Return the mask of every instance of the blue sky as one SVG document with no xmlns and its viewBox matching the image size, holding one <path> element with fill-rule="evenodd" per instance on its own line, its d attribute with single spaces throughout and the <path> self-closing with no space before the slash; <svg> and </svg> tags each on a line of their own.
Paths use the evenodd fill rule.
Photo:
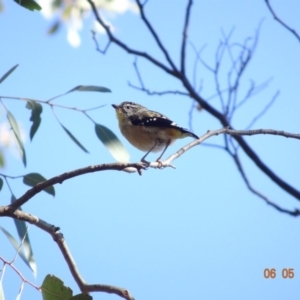
<svg viewBox="0 0 300 300">
<path fill-rule="evenodd" d="M 56 198 L 41 192 L 25 205 L 22 209 L 60 227 L 81 274 L 88 283 L 104 283 L 125 287 L 138 299 L 287 299 L 298 299 L 300 274 L 298 219 L 277 212 L 248 191 L 232 160 L 224 151 L 215 148 L 200 146 L 192 149 L 174 162 L 176 169 L 146 170 L 142 176 L 113 171 L 94 173 L 75 178 L 56 186 Z M 58 99 L 56 103 L 84 108 L 105 104 L 103 108 L 90 114 L 96 121 L 112 129 L 124 144 L 134 163 L 144 154 L 131 146 L 120 134 L 112 104 L 127 100 L 134 101 L 165 114 L 184 127 L 189 127 L 190 99 L 178 96 L 150 97 L 128 86 L 128 82 L 139 85 L 133 66 L 134 59 L 112 44 L 106 56 L 95 51 L 88 22 L 81 33 L 82 45 L 76 49 L 67 44 L 65 28 L 52 37 L 45 33 L 50 24 L 37 12 L 32 13 L 7 0 L 0 16 L 1 63 L 0 70 L 1 75 L 18 62 L 19 67 L 1 86 L 0 95 L 32 98 L 46 100 L 79 85 L 99 85 L 111 88 L 112 94 L 86 93 L 74 93 Z M 231 41 L 242 43 L 246 37 L 253 35 L 263 19 L 258 45 L 241 87 L 241 94 L 245 91 L 251 79 L 258 83 L 273 78 L 268 87 L 243 106 L 233 119 L 234 128 L 244 129 L 279 89 L 280 95 L 267 113 L 255 124 L 253 128 L 267 128 L 299 133 L 300 123 L 299 42 L 272 18 L 263 1 L 215 1 L 198 1 L 193 7 L 189 38 L 198 49 L 205 45 L 202 56 L 208 64 L 213 65 L 217 46 L 222 36 L 222 30 L 227 34 L 235 27 Z M 55 110 L 62 123 L 71 130 L 91 153 L 86 155 L 69 139 L 58 124 L 49 107 L 44 107 L 42 124 L 33 141 L 29 142 L 30 115 L 23 102 L 3 99 L 4 103 L 19 121 L 25 133 L 28 165 L 25 170 L 21 161 L 14 151 L 6 152 L 6 168 L 0 172 L 11 175 L 19 175 L 38 171 L 48 178 L 72 170 L 90 165 L 115 162 L 109 153 L 96 137 L 93 124 L 81 114 L 74 111 L 59 109 Z M 299 188 L 299 141 L 273 136 L 255 136 L 245 138 L 269 167 L 293 186 Z M 27 279 L 39 286 L 46 274 L 54 274 L 62 279 L 75 293 L 79 292 L 57 247 L 46 233 L 30 225 L 29 232 L 38 269 L 36 280 L 20 259 L 15 263 Z M 178 64 L 185 1 L 153 1 L 147 4 L 147 12 L 174 59 Z M 161 57 L 137 15 L 127 13 L 113 20 L 118 37 L 137 48 Z M 253 185 L 273 201 L 288 209 L 299 208 L 299 204 L 258 171 L 256 167 L 245 155 L 241 155 L 247 173 Z M 147 88 L 158 91 L 183 89 L 178 82 L 140 59 L 140 70 Z M 290 26 L 299 32 L 299 1 L 272 1 L 273 7 Z M 205 111 L 195 111 L 193 115 L 193 131 L 199 136 L 209 130 L 218 129 L 222 126 Z M 211 73 L 200 65 L 197 71 L 198 84 L 203 86 L 201 94 L 205 99 L 215 94 L 215 82 Z M 7 299 L 16 299 L 20 285 L 19 277 L 8 267 L 3 280 Z M 0 255 L 10 260 L 15 255 L 4 235 L 0 236 Z M 27 189 L 19 179 L 9 181 L 16 196 L 21 196 Z M 26 284 L 21 299 L 41 299 L 39 293 Z M 195 53 L 189 45 L 187 64 L 188 75 L 191 79 Z M 1 218 L 0 224 L 17 237 L 12 219 Z M 275 279 L 264 279 L 263 274 L 264 268 L 274 268 L 278 271 Z M 280 272 L 285 268 L 294 268 L 295 279 L 283 279 Z M 1 205 L 8 203 L 11 196 L 6 186 L 1 192 Z M 166 155 L 170 155 L 190 140 L 186 139 L 169 148 Z M 93 293 L 93 299 L 117 299 L 117 296 Z M 211 138 L 210 143 L 222 144 L 223 136 Z M 106 36 L 99 36 L 99 43 L 105 46 Z M 218 105 L 218 100 L 214 99 L 209 103 Z M 1 107 L 1 122 L 5 116 Z"/>
</svg>

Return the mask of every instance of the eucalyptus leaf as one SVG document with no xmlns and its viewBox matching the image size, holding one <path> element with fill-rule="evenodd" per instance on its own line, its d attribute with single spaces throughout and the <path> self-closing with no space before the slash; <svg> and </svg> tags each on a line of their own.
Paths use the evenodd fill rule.
<svg viewBox="0 0 300 300">
<path fill-rule="evenodd" d="M 0 167 L 4 167 L 5 163 L 4 156 L 3 157 L 3 152 L 0 151 Z"/>
<path fill-rule="evenodd" d="M 75 137 L 65 126 L 60 123 L 60 124 L 65 131 L 68 135 L 75 143 L 75 144 L 81 148 L 84 152 L 89 153 L 87 149 L 79 142 L 77 138 L 75 138 Z"/>
<path fill-rule="evenodd" d="M 97 136 L 106 147 L 111 154 L 117 161 L 122 162 L 128 162 L 130 157 L 127 151 L 123 145 L 119 140 L 117 137 L 111 130 L 104 126 L 99 124 L 95 124 L 95 128 L 96 134 Z"/>
<path fill-rule="evenodd" d="M 39 183 L 48 180 L 40 174 L 38 173 L 29 173 L 23 177 L 23 183 L 29 186 L 33 187 Z M 55 196 L 55 190 L 53 186 L 50 186 L 46 188 L 45 187 L 44 191 L 49 194 L 53 196 Z"/>
<path fill-rule="evenodd" d="M 41 287 L 43 300 L 58 300 L 56 299 L 64 300 L 68 300 L 72 297 L 73 293 L 71 289 L 70 288 L 65 286 L 63 281 L 57 277 L 53 275 L 47 275 L 44 280 Z"/>
<path fill-rule="evenodd" d="M 36 265 L 35 263 L 31 266 L 27 258 L 24 253 L 23 248 L 19 249 L 20 247 L 20 245 L 14 237 L 4 228 L 0 226 L 0 228 L 2 231 L 6 236 L 16 251 L 18 251 L 19 254 L 22 259 L 28 267 L 32 270 L 35 275 L 36 273 Z"/>
<path fill-rule="evenodd" d="M 68 93 L 70 93 L 76 91 L 83 91 L 100 92 L 111 92 L 111 90 L 105 87 L 99 86 L 87 85 L 89 86 L 80 85 L 76 87 L 67 92 Z"/>
<path fill-rule="evenodd" d="M 3 75 L 0 79 L 0 84 L 15 70 L 18 66 L 18 64 L 13 67 Z"/>
<path fill-rule="evenodd" d="M 31 11 L 37 10 L 41 10 L 42 9 L 40 5 L 34 1 L 32 0 L 14 0 L 16 3 L 25 8 Z"/>
<path fill-rule="evenodd" d="M 6 230 L 2 227 L 0 227 L 0 228 L 7 237 L 16 251 L 17 251 L 19 255 L 25 263 L 32 271 L 35 277 L 37 272 L 37 267 L 33 254 L 31 244 L 29 239 L 29 235 L 28 235 L 26 222 L 22 220 L 14 219 L 14 221 L 20 240 L 23 241 L 21 249 L 20 247 L 20 243 L 18 243 L 14 237 Z M 13 203 L 16 199 L 14 195 L 12 195 L 11 202 Z M 18 209 L 22 211 L 22 210 L 23 209 L 19 208 Z"/>
<path fill-rule="evenodd" d="M 32 100 L 28 100 L 26 104 L 26 108 L 30 109 L 32 111 L 31 114 L 30 121 L 34 122 L 33 123 L 30 130 L 30 139 L 32 140 L 40 125 L 41 121 L 41 116 L 43 109 L 43 108 L 41 104 L 37 102 Z"/>
<path fill-rule="evenodd" d="M 27 162 L 26 159 L 26 155 L 23 143 L 21 137 L 19 128 L 17 123 L 14 117 L 10 112 L 11 111 L 7 111 L 7 118 L 10 124 L 18 144 L 19 152 L 21 156 L 24 165 L 25 167 Z"/>
<path fill-rule="evenodd" d="M 2 190 L 3 184 L 4 183 L 2 178 L 0 178 L 0 192 Z"/>
</svg>

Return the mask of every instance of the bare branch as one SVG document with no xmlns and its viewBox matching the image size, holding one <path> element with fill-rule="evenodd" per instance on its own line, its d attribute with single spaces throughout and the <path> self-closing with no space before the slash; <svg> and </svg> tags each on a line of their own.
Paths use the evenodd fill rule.
<svg viewBox="0 0 300 300">
<path fill-rule="evenodd" d="M 191 7 L 193 3 L 193 1 L 191 0 L 189 0 L 188 3 L 186 10 L 184 25 L 183 30 L 182 36 L 183 35 L 182 39 L 181 48 L 181 72 L 184 76 L 185 74 L 185 67 L 186 49 L 186 44 L 188 33 L 188 28 L 190 16 L 191 11 Z"/>
<path fill-rule="evenodd" d="M 233 63 L 232 69 L 228 73 L 228 99 L 226 107 L 225 113 L 228 117 L 229 121 L 231 119 L 235 111 L 236 104 L 237 100 L 237 94 L 239 85 L 243 75 L 246 69 L 250 62 L 255 50 L 258 41 L 260 30 L 263 21 L 261 21 L 256 31 L 254 38 L 248 38 L 245 40 L 243 45 L 233 44 L 235 46 L 241 47 L 241 51 L 239 56 Z M 233 84 L 231 84 L 231 77 L 234 70 L 236 74 Z M 249 41 L 253 40 L 252 45 L 248 46 Z M 236 64 L 239 64 L 237 69 Z M 228 51 L 231 53 L 231 50 Z"/>
<path fill-rule="evenodd" d="M 125 289 L 109 285 L 97 284 L 87 284 L 84 280 L 80 274 L 78 269 L 65 240 L 63 235 L 60 231 L 59 232 L 60 228 L 50 224 L 43 220 L 37 217 L 23 211 L 19 210 L 11 211 L 10 206 L 0 206 L 0 217 L 5 216 L 20 220 L 22 220 L 34 225 L 51 235 L 54 240 L 58 246 L 66 262 L 73 277 L 76 282 L 82 293 L 97 292 L 103 292 L 117 295 L 127 300 L 134 300 L 133 296 L 129 292 L 127 289 Z"/>
<path fill-rule="evenodd" d="M 96 46 L 96 50 L 99 52 L 103 54 L 106 54 L 107 50 L 108 50 L 111 43 L 110 39 L 107 44 L 104 48 L 103 51 L 100 47 L 98 42 L 96 38 L 96 32 L 93 30 L 91 30 L 92 34 L 92 38 Z"/>
<path fill-rule="evenodd" d="M 259 157 L 255 152 L 248 144 L 240 135 L 234 135 L 234 137 L 246 154 L 257 166 L 257 167 L 285 191 L 300 201 L 300 192 L 293 187 L 282 179 L 271 170 Z M 182 82 L 191 96 L 193 98 L 199 103 L 201 107 L 219 120 L 224 127 L 230 127 L 228 120 L 218 111 L 213 107 L 207 103 L 204 99 L 197 94 L 191 85 L 186 79 L 187 78 L 182 78 Z"/>
<path fill-rule="evenodd" d="M 292 216 L 296 217 L 300 215 L 300 210 L 298 209 L 296 209 L 293 211 L 288 210 L 281 207 L 271 201 L 264 195 L 255 189 L 251 184 L 247 176 L 246 175 L 241 163 L 237 154 L 230 153 L 230 154 L 233 158 L 242 177 L 249 190 L 260 198 L 264 200 L 267 204 L 271 206 L 280 212 L 288 214 Z"/>
<path fill-rule="evenodd" d="M 282 131 L 275 130 L 271 129 L 265 129 L 247 130 L 234 130 L 227 128 L 226 129 L 225 133 L 232 135 L 248 135 L 248 136 L 260 134 L 276 135 L 281 136 L 288 138 L 299 139 L 300 141 L 300 134 L 295 134 Z"/>
<path fill-rule="evenodd" d="M 250 97 L 251 97 L 265 89 L 272 80 L 272 78 L 269 78 L 269 79 L 257 85 L 256 86 L 254 81 L 252 81 L 250 82 L 250 86 L 246 94 L 242 100 L 238 103 L 236 105 L 233 109 L 235 111 L 248 101 Z"/>
<path fill-rule="evenodd" d="M 143 92 L 149 95 L 156 95 L 160 96 L 168 94 L 178 95 L 189 96 L 189 94 L 184 92 L 175 90 L 175 91 L 172 90 L 159 92 L 157 91 L 151 91 L 145 87 L 141 74 L 138 67 L 137 61 L 137 57 L 135 57 L 135 59 L 133 63 L 134 69 L 137 75 L 140 86 L 141 87 L 139 87 L 128 82 L 128 85 L 133 88 Z"/>
<path fill-rule="evenodd" d="M 144 83 L 143 81 L 140 73 L 139 70 L 138 66 L 137 61 L 138 60 L 136 56 L 133 63 L 133 64 L 135 72 L 136 72 L 139 82 L 141 87 L 144 88 L 145 86 L 144 87 Z"/>
<path fill-rule="evenodd" d="M 170 65 L 172 67 L 172 71 L 176 74 L 178 73 L 178 71 L 169 54 L 165 47 L 161 41 L 158 35 L 151 24 L 146 16 L 144 9 L 145 2 L 143 5 L 140 0 L 136 0 L 136 2 L 140 10 L 141 16 L 142 19 L 148 29 L 152 35 L 156 43 L 163 53 L 167 61 Z"/>
<path fill-rule="evenodd" d="M 193 114 L 195 107 L 195 101 L 192 101 L 191 106 L 189 112 L 189 127 L 190 131 L 194 132 L 192 131 L 194 131 L 193 129 L 192 122 L 193 118 Z"/>
<path fill-rule="evenodd" d="M 183 85 L 192 98 L 199 103 L 200 106 L 214 117 L 219 120 L 223 127 L 231 127 L 231 126 L 226 116 L 213 107 L 198 94 L 189 81 L 182 73 L 173 70 L 169 68 L 162 63 L 146 53 L 135 50 L 129 47 L 114 36 L 107 25 L 105 25 L 103 21 L 100 17 L 93 2 L 89 0 L 88 1 L 92 7 L 92 9 L 97 20 L 105 29 L 111 41 L 113 42 L 121 48 L 129 53 L 142 57 L 151 62 L 156 66 L 178 79 Z M 241 147 L 249 158 L 253 161 L 260 170 L 271 179 L 280 187 L 289 194 L 296 198 L 296 199 L 300 200 L 300 192 L 293 187 L 282 179 L 271 170 L 259 157 L 256 153 L 241 136 L 235 134 L 234 138 Z"/>
<path fill-rule="evenodd" d="M 269 0 L 265 0 L 267 6 L 273 16 L 275 20 L 279 22 L 280 24 L 294 35 L 299 42 L 300 42 L 300 36 L 295 30 L 290 27 L 280 19 L 278 17 L 275 13 L 271 6 L 269 2 Z"/>
<path fill-rule="evenodd" d="M 211 72 L 214 73 L 214 69 L 211 67 L 202 59 L 201 54 L 204 49 L 205 49 L 206 45 L 202 46 L 198 51 L 195 46 L 191 41 L 190 44 L 195 53 L 196 57 L 196 59 L 197 59 L 201 62 L 203 66 Z"/>
<path fill-rule="evenodd" d="M 275 94 L 260 113 L 256 116 L 255 117 L 246 128 L 246 129 L 250 129 L 261 117 L 265 114 L 274 103 L 279 95 L 280 93 L 278 90 Z"/>
<path fill-rule="evenodd" d="M 25 203 L 34 196 L 46 188 L 50 186 L 54 185 L 58 183 L 62 183 L 66 180 L 85 174 L 101 171 L 109 170 L 113 170 L 131 172 L 135 171 L 139 172 L 141 169 L 145 169 L 144 165 L 140 163 L 112 163 L 110 164 L 106 164 L 90 166 L 61 174 L 50 179 L 39 183 L 29 190 L 19 198 L 10 205 L 9 206 L 10 211 L 14 211 Z"/>
<path fill-rule="evenodd" d="M 18 275 L 21 279 L 23 284 L 24 283 L 27 283 L 37 290 L 40 291 L 40 288 L 25 278 L 23 274 L 15 267 L 13 263 L 15 259 L 14 257 L 13 261 L 8 261 L 1 256 L 0 257 L 0 261 L 1 259 L 4 264 L 5 265 L 9 265 Z M 0 207 L 0 212 L 1 210 L 1 205 Z M 3 271 L 4 267 L 4 265 L 2 269 Z M 1 213 L 0 216 L 1 218 Z M 18 254 L 17 252 L 16 255 Z"/>
<path fill-rule="evenodd" d="M 140 91 L 144 92 L 149 95 L 153 96 L 154 95 L 161 96 L 170 94 L 174 95 L 178 95 L 187 96 L 189 97 L 189 94 L 181 91 L 176 90 L 162 91 L 151 91 L 148 89 L 143 87 L 139 87 L 134 85 L 129 82 L 128 81 L 128 85 L 133 88 Z"/>
<path fill-rule="evenodd" d="M 289 138 L 300 139 L 300 134 L 295 134 L 268 129 L 248 130 L 234 130 L 227 128 L 217 130 L 209 131 L 201 137 L 193 141 L 180 149 L 164 161 L 158 161 L 147 164 L 141 162 L 139 163 L 124 164 L 120 163 L 98 165 L 86 167 L 61 174 L 43 182 L 38 183 L 37 185 L 30 189 L 18 199 L 5 208 L 8 214 L 13 214 L 19 207 L 25 203 L 35 195 L 50 186 L 81 175 L 98 171 L 111 170 L 116 170 L 130 172 L 138 172 L 141 176 L 141 170 L 149 167 L 161 169 L 167 167 L 172 167 L 171 162 L 179 157 L 188 150 L 195 146 L 197 146 L 205 140 L 213 136 L 226 133 L 235 136 L 265 134 L 283 136 Z M 229 149 L 228 141 L 231 142 L 234 151 L 236 152 L 236 147 L 231 139 L 228 140 L 225 135 L 226 149 Z M 294 190 L 298 193 L 300 191 Z"/>
<path fill-rule="evenodd" d="M 223 57 L 225 49 L 224 44 L 221 42 L 220 42 L 217 49 L 215 56 L 215 60 L 216 60 L 215 64 L 214 75 L 217 93 L 219 97 L 221 104 L 223 114 L 226 116 L 226 112 L 225 103 L 222 92 L 221 91 L 219 79 L 219 74 L 222 57 Z"/>
<path fill-rule="evenodd" d="M 55 107 L 64 109 L 73 110 L 79 112 L 85 112 L 89 110 L 93 110 L 105 106 L 103 105 L 84 109 L 76 108 L 78 107 L 68 106 L 62 105 L 53 103 L 48 100 L 47 101 L 35 99 L 25 98 L 9 96 L 1 96 L 1 98 L 6 99 L 22 101 L 28 102 L 26 101 L 33 101 L 37 103 L 42 103 L 40 104 L 48 105 L 51 107 Z"/>
<path fill-rule="evenodd" d="M 177 72 L 169 68 L 159 61 L 147 53 L 136 50 L 129 47 L 114 36 L 111 31 L 108 25 L 106 25 L 98 13 L 97 9 L 95 5 L 92 0 L 87 0 L 90 4 L 91 6 L 96 19 L 105 30 L 108 35 L 110 42 L 114 43 L 124 50 L 130 54 L 136 55 L 142 57 L 151 62 L 158 67 L 162 69 L 169 74 L 173 76 L 177 77 Z"/>
<path fill-rule="evenodd" d="M 283 136 L 289 138 L 299 139 L 300 141 L 300 134 L 294 134 L 282 131 L 280 131 L 269 129 L 246 130 L 234 130 L 227 128 L 222 128 L 222 129 L 211 131 L 209 131 L 198 139 L 193 141 L 180 149 L 165 160 L 160 163 L 151 163 L 150 165 L 151 167 L 155 167 L 159 166 L 164 167 L 169 166 L 170 163 L 174 160 L 178 158 L 184 153 L 188 150 L 200 144 L 205 140 L 213 136 L 214 136 L 226 133 L 234 136 L 239 135 L 237 136 L 246 135 L 250 135 L 265 134 Z"/>
</svg>

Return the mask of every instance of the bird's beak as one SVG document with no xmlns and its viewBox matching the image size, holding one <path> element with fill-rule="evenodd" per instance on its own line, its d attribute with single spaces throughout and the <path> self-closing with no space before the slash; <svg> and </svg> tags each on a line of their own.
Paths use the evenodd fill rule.
<svg viewBox="0 0 300 300">
<path fill-rule="evenodd" d="M 112 107 L 115 109 L 119 108 L 119 106 L 115 104 L 112 104 Z"/>
</svg>

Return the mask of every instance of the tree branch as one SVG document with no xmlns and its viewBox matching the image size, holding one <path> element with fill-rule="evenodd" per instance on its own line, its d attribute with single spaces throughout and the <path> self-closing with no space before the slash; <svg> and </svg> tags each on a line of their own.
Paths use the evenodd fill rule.
<svg viewBox="0 0 300 300">
<path fill-rule="evenodd" d="M 64 181 L 84 174 L 108 170 L 114 170 L 130 172 L 130 173 L 137 172 L 141 175 L 141 170 L 148 167 L 157 168 L 173 167 L 170 162 L 179 157 L 185 152 L 191 148 L 202 143 L 205 140 L 212 136 L 226 133 L 239 138 L 242 135 L 250 135 L 265 134 L 283 136 L 289 138 L 300 139 L 300 134 L 294 134 L 286 132 L 269 129 L 245 130 L 232 130 L 227 127 L 222 129 L 207 132 L 206 134 L 183 147 L 164 161 L 152 162 L 147 165 L 141 162 L 137 163 L 115 163 L 90 166 L 61 174 L 50 179 L 39 183 L 30 189 L 8 206 L 10 212 L 13 212 L 28 201 L 34 196 L 46 188 L 55 184 L 64 182 Z"/>
<path fill-rule="evenodd" d="M 158 67 L 162 69 L 169 74 L 176 77 L 177 72 L 176 72 L 157 60 L 147 53 L 136 50 L 129 47 L 114 36 L 111 31 L 108 25 L 106 25 L 99 15 L 96 7 L 92 0 L 87 0 L 90 4 L 91 6 L 96 19 L 105 30 L 108 35 L 110 42 L 114 43 L 124 50 L 130 54 L 137 55 L 137 56 L 142 57 L 151 62 Z"/>
<path fill-rule="evenodd" d="M 269 0 L 265 0 L 267 6 L 275 20 L 277 21 L 285 28 L 293 34 L 300 43 L 300 35 L 293 29 L 286 24 L 276 15 L 269 2 Z"/>
<path fill-rule="evenodd" d="M 141 16 L 142 19 L 148 29 L 152 35 L 156 43 L 163 53 L 167 61 L 170 65 L 171 66 L 174 73 L 175 74 L 179 73 L 178 72 L 178 71 L 170 56 L 168 52 L 161 41 L 158 35 L 151 24 L 146 16 L 144 9 L 145 2 L 144 5 L 143 3 L 142 5 L 140 0 L 136 0 L 136 2 L 140 10 Z"/>
<path fill-rule="evenodd" d="M 181 91 L 174 90 L 158 92 L 159 91 L 151 91 L 145 87 L 142 77 L 139 70 L 137 61 L 137 57 L 136 56 L 133 63 L 134 69 L 135 71 L 139 81 L 140 87 L 139 87 L 128 82 L 128 85 L 133 88 L 141 91 L 149 95 L 158 95 L 160 96 L 168 94 L 175 94 L 180 95 L 189 96 L 189 94 Z"/>
<path fill-rule="evenodd" d="M 145 169 L 145 165 L 141 163 L 112 163 L 110 164 L 106 164 L 90 166 L 61 174 L 50 179 L 39 183 L 32 188 L 27 191 L 24 195 L 17 199 L 10 205 L 8 206 L 10 211 L 12 212 L 14 211 L 24 204 L 30 199 L 37 194 L 46 188 L 53 185 L 58 183 L 62 183 L 66 180 L 85 174 L 90 173 L 101 171 L 110 170 L 124 171 L 132 173 L 136 171 L 140 173 L 142 169 Z"/>
<path fill-rule="evenodd" d="M 170 69 L 160 62 L 155 59 L 151 56 L 146 53 L 134 50 L 130 48 L 126 45 L 120 41 L 113 35 L 108 26 L 105 25 L 103 21 L 100 17 L 92 0 L 88 0 L 92 7 L 92 9 L 98 22 L 103 26 L 109 36 L 110 40 L 129 53 L 142 57 L 151 62 L 159 68 L 163 70 L 169 74 L 179 79 L 190 95 L 199 105 L 214 117 L 219 120 L 223 127 L 232 127 L 225 115 L 223 114 L 213 107 L 198 94 L 193 87 L 185 75 L 177 71 Z M 260 170 L 285 191 L 300 201 L 300 192 L 293 187 L 282 179 L 271 170 L 259 157 L 256 153 L 240 135 L 234 135 L 234 138 L 244 151 L 249 158 L 255 163 Z"/>
<path fill-rule="evenodd" d="M 251 184 L 244 170 L 237 154 L 230 153 L 230 154 L 233 158 L 240 173 L 246 185 L 251 192 L 256 195 L 263 200 L 269 205 L 276 209 L 277 210 L 282 213 L 285 213 L 290 215 L 296 217 L 300 215 L 300 210 L 298 209 L 294 209 L 294 211 L 288 210 L 283 208 L 269 200 L 267 197 L 255 189 Z"/>
<path fill-rule="evenodd" d="M 37 217 L 25 212 L 20 210 L 16 210 L 12 211 L 9 206 L 0 206 L 0 217 L 6 216 L 15 219 L 22 220 L 29 223 L 34 225 L 51 235 L 54 240 L 58 246 L 66 262 L 73 277 L 76 282 L 82 293 L 97 292 L 102 292 L 114 294 L 119 296 L 127 300 L 135 300 L 131 295 L 127 289 L 125 289 L 109 285 L 97 284 L 87 284 L 81 276 L 75 262 L 65 241 L 63 234 L 59 231 L 60 228 L 50 224 L 43 220 Z"/>
<path fill-rule="evenodd" d="M 278 96 L 279 96 L 280 92 L 278 90 L 275 94 L 259 114 L 255 116 L 248 126 L 247 125 L 246 129 L 249 129 L 262 117 L 274 103 Z"/>
<path fill-rule="evenodd" d="M 185 74 L 185 64 L 186 48 L 186 44 L 188 32 L 189 18 L 190 20 L 191 5 L 192 7 L 193 1 L 191 0 L 189 0 L 188 3 L 186 10 L 184 25 L 183 30 L 182 36 L 181 51 L 181 73 L 184 74 Z"/>
</svg>

